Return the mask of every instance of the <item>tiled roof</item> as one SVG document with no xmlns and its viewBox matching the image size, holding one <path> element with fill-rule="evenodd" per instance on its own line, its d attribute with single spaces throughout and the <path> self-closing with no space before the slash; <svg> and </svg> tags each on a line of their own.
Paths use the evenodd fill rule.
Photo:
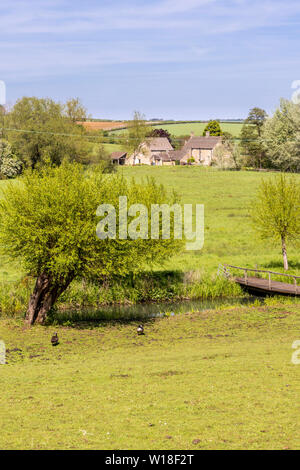
<svg viewBox="0 0 300 470">
<path fill-rule="evenodd" d="M 150 151 L 164 151 L 173 150 L 173 148 L 169 141 L 166 137 L 159 137 L 157 138 L 153 138 L 149 141 L 148 145 L 150 149 Z"/>
<path fill-rule="evenodd" d="M 184 157 L 185 153 L 183 150 L 175 150 L 168 152 L 168 154 L 172 161 L 179 161 Z"/>
<path fill-rule="evenodd" d="M 192 137 L 187 141 L 182 150 L 187 151 L 185 150 L 194 149 L 213 149 L 217 144 L 221 142 L 222 138 L 221 137 L 211 136 L 204 136 L 202 137 Z"/>
<path fill-rule="evenodd" d="M 111 152 L 110 158 L 113 159 L 118 159 L 122 157 L 126 157 L 127 153 L 125 152 L 117 151 L 112 153 Z"/>
<path fill-rule="evenodd" d="M 175 151 L 173 150 L 171 151 L 160 153 L 156 156 L 154 158 L 157 160 L 161 159 L 164 161 L 174 161 L 178 160 L 179 162 L 184 156 L 184 152 L 181 150 L 179 150 Z"/>
</svg>

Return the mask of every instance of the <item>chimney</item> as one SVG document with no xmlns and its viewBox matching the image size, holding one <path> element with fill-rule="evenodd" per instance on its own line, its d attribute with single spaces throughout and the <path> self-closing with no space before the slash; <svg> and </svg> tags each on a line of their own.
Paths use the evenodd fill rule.
<svg viewBox="0 0 300 470">
<path fill-rule="evenodd" d="M 206 137 L 210 137 L 210 131 L 206 131 Z"/>
</svg>

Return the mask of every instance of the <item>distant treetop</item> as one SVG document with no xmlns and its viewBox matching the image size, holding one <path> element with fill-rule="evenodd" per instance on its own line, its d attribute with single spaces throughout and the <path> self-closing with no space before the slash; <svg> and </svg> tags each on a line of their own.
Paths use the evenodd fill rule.
<svg viewBox="0 0 300 470">
<path fill-rule="evenodd" d="M 211 120 L 206 126 L 203 132 L 203 136 L 205 136 L 207 132 L 209 132 L 211 136 L 219 136 L 223 135 L 223 133 L 221 129 L 219 121 L 215 120 Z"/>
</svg>

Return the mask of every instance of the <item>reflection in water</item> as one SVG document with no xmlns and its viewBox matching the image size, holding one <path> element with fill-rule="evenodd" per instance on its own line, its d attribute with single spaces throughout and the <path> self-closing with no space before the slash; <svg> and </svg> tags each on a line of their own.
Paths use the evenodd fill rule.
<svg viewBox="0 0 300 470">
<path fill-rule="evenodd" d="M 201 312 L 210 309 L 215 309 L 228 306 L 242 304 L 249 304 L 257 301 L 261 303 L 264 300 L 253 297 L 244 297 L 246 298 L 226 299 L 204 300 L 194 300 L 174 302 L 151 303 L 147 303 L 132 305 L 117 305 L 100 307 L 96 309 L 92 309 L 72 310 L 57 312 L 55 318 L 60 321 L 78 321 L 82 320 L 86 321 L 117 320 L 135 320 L 177 315 L 195 312 Z"/>
</svg>

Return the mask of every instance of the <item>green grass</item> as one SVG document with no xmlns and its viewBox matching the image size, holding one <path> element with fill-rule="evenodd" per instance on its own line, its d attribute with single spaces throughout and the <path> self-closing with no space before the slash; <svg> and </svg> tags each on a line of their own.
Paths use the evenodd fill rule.
<svg viewBox="0 0 300 470">
<path fill-rule="evenodd" d="M 109 289 L 105 288 L 100 289 L 89 285 L 83 288 L 80 282 L 73 283 L 67 294 L 62 297 L 61 303 L 65 305 L 98 305 L 103 303 L 148 301 L 150 295 L 153 300 L 167 300 L 185 297 L 196 298 L 216 297 L 221 294 L 230 296 L 235 294 L 227 285 L 222 286 L 214 281 L 219 265 L 225 263 L 252 268 L 255 267 L 283 272 L 280 243 L 273 245 L 268 241 L 260 241 L 252 226 L 249 216 L 249 207 L 262 178 L 270 178 L 274 176 L 270 173 L 218 171 L 211 168 L 189 167 L 122 167 L 118 169 L 128 178 L 134 177 L 137 181 L 147 177 L 154 177 L 158 183 L 163 183 L 170 191 L 174 189 L 178 192 L 183 203 L 200 203 L 205 205 L 205 239 L 204 248 L 200 251 L 185 251 L 168 260 L 165 264 L 154 267 L 154 274 L 160 276 L 159 281 L 139 279 L 132 288 L 127 282 L 122 282 Z M 23 312 L 31 289 L 23 285 L 16 287 L 14 283 L 19 281 L 25 275 L 18 262 L 12 263 L 2 256 L 0 268 L 0 305 L 2 312 Z M 195 281 L 194 285 L 186 286 L 177 281 L 171 282 L 166 277 L 167 285 L 162 281 L 163 271 L 187 273 L 185 277 Z M 290 245 L 288 249 L 291 273 L 300 275 L 299 247 Z M 1 182 L 0 188 L 5 186 L 6 182 Z M 300 174 L 296 176 L 300 182 Z"/>
<path fill-rule="evenodd" d="M 35 327 L 27 330 L 18 320 L 0 320 L 0 339 L 4 340 L 8 349 L 8 365 L 1 365 L 1 387 L 0 402 L 2 430 L 0 437 L 0 449 L 267 449 L 300 449 L 300 433 L 297 418 L 300 412 L 299 395 L 299 367 L 291 363 L 292 343 L 299 338 L 300 321 L 299 304 L 290 303 L 265 307 L 244 307 L 166 318 L 149 322 L 145 326 L 146 336 L 136 336 L 136 323 L 123 323 L 93 325 L 83 324 L 77 327 Z M 49 343 L 53 331 L 58 331 L 60 345 L 54 349 Z"/>
<path fill-rule="evenodd" d="M 252 268 L 256 266 L 276 271 L 283 272 L 283 266 L 280 243 L 273 245 L 268 241 L 261 241 L 255 232 L 249 216 L 249 208 L 262 179 L 274 177 L 272 173 L 263 174 L 256 172 L 247 172 L 219 171 L 211 168 L 191 167 L 123 167 L 119 170 L 128 178 L 133 177 L 138 181 L 147 177 L 154 177 L 157 182 L 163 184 L 170 190 L 176 190 L 180 196 L 183 203 L 205 204 L 205 239 L 204 248 L 200 251 L 186 251 L 174 257 L 166 263 L 165 268 L 171 270 L 188 271 L 197 270 L 203 273 L 216 274 L 219 264 L 224 263 Z M 292 273 L 300 274 L 299 246 L 289 245 L 288 252 Z M 300 185 L 300 174 L 296 176 Z"/>
<path fill-rule="evenodd" d="M 123 150 L 121 145 L 115 144 L 103 144 L 104 149 L 110 154 L 113 152 L 120 151 L 122 151 Z"/>
<path fill-rule="evenodd" d="M 137 322 L 67 323 L 60 326 L 25 328 L 22 320 L 2 317 L 0 321 L 0 339 L 6 342 L 8 364 L 0 365 L 1 381 L 0 403 L 2 428 L 0 449 L 296 449 L 300 449 L 300 433 L 297 418 L 299 414 L 299 367 L 291 363 L 292 343 L 300 338 L 300 302 L 294 301 L 267 300 L 267 306 L 227 307 L 199 314 L 182 315 L 148 321 L 145 325 L 146 336 L 136 336 Z M 216 293 L 220 286 L 212 281 L 220 262 L 283 271 L 280 248 L 257 240 L 247 212 L 262 177 L 271 178 L 271 174 L 262 175 L 254 172 L 224 172 L 211 169 L 184 167 L 164 168 L 136 167 L 119 169 L 126 177 L 140 179 L 151 176 L 171 190 L 176 189 L 184 203 L 205 203 L 205 248 L 199 252 L 184 252 L 155 269 L 156 277 L 164 270 L 183 272 L 189 280 L 209 279 L 193 286 L 195 296 Z M 32 281 L 24 279 L 16 288 L 14 283 L 24 275 L 19 265 L 2 257 L 0 275 L 1 307 L 8 315 L 23 308 L 28 298 Z M 117 286 L 109 292 L 97 292 L 89 285 L 84 289 L 74 283 L 66 300 L 91 302 L 96 296 L 107 295 L 111 302 L 118 300 L 118 295 L 132 296 L 131 301 L 140 300 L 140 296 L 149 295 L 149 283 L 139 279 L 133 291 Z M 299 252 L 296 246 L 288 248 L 293 273 L 300 273 Z M 163 282 L 158 284 L 151 278 L 151 288 L 158 299 L 164 298 Z M 49 343 L 53 331 L 58 331 L 60 345 L 54 349 Z M 166 286 L 177 294 L 181 288 L 173 281 Z M 7 183 L 1 182 L 0 189 Z"/>
<path fill-rule="evenodd" d="M 160 124 L 151 127 L 156 128 L 161 128 L 167 130 L 171 135 L 176 136 L 190 135 L 193 131 L 196 136 L 202 135 L 207 123 L 195 123 L 184 123 L 176 124 L 178 123 L 170 124 Z M 235 137 L 239 137 L 243 124 L 239 122 L 235 123 L 231 122 L 221 122 L 220 124 L 223 132 L 227 132 L 231 133 Z M 115 130 L 110 133 L 114 135 L 118 134 L 122 134 L 127 131 L 124 129 L 119 130 Z"/>
<path fill-rule="evenodd" d="M 178 124 L 174 123 L 176 124 L 171 124 L 154 126 L 154 128 L 162 128 L 168 131 L 172 135 L 176 136 L 189 135 L 192 131 L 197 136 L 202 135 L 207 123 L 188 123 Z M 235 137 L 239 137 L 243 124 L 241 123 L 235 123 L 221 122 L 220 124 L 223 132 L 227 132 L 231 133 Z"/>
</svg>

